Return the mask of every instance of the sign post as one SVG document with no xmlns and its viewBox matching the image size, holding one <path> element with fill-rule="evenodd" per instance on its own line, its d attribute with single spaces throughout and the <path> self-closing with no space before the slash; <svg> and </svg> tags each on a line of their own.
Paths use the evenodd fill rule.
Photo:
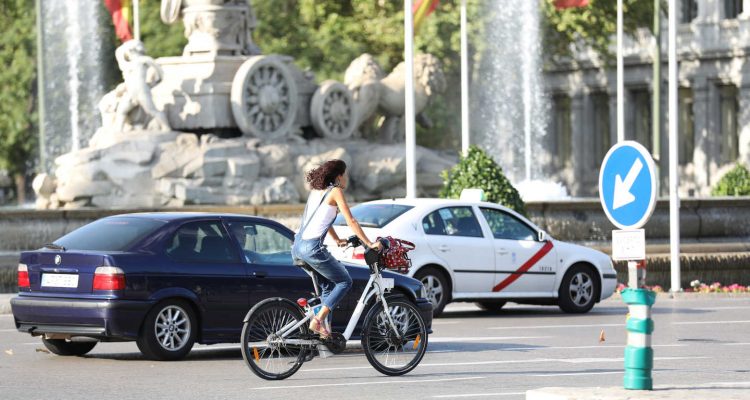
<svg viewBox="0 0 750 400">
<path fill-rule="evenodd" d="M 651 317 L 651 308 L 655 300 L 655 293 L 645 289 L 645 231 L 641 228 L 652 215 L 656 200 L 656 186 L 657 180 L 654 163 L 650 152 L 638 142 L 630 141 L 622 141 L 611 148 L 605 156 L 600 170 L 599 185 L 600 200 L 606 215 L 612 223 L 620 229 L 612 231 L 612 256 L 614 260 L 628 260 L 628 288 L 622 291 L 622 297 L 629 309 L 629 317 L 626 323 L 628 334 L 628 340 L 624 356 L 625 374 L 623 382 L 625 389 L 650 390 L 654 387 L 651 375 L 653 367 L 653 351 L 651 347 L 651 335 L 654 327 Z"/>
</svg>

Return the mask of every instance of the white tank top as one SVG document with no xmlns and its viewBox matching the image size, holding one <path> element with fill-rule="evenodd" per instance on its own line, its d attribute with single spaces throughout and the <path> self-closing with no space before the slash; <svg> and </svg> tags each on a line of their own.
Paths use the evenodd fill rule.
<svg viewBox="0 0 750 400">
<path fill-rule="evenodd" d="M 320 238 L 325 233 L 336 216 L 338 207 L 329 205 L 326 199 L 321 205 L 321 200 L 326 191 L 318 190 L 312 190 L 308 198 L 307 205 L 307 210 L 316 212 L 311 216 L 305 216 L 309 222 L 307 224 L 303 233 L 302 240 L 316 239 Z"/>
</svg>

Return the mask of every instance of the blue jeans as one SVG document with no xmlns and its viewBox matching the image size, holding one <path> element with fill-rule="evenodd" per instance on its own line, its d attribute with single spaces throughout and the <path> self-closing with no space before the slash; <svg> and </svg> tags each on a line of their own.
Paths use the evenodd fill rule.
<svg viewBox="0 0 750 400">
<path fill-rule="evenodd" d="M 340 302 L 352 286 L 352 280 L 348 272 L 344 266 L 328 252 L 325 245 L 322 245 L 322 239 L 313 239 L 305 240 L 296 238 L 292 251 L 293 257 L 304 261 L 312 267 L 318 274 L 318 282 L 322 290 L 321 303 L 326 306 L 331 310 Z"/>
</svg>

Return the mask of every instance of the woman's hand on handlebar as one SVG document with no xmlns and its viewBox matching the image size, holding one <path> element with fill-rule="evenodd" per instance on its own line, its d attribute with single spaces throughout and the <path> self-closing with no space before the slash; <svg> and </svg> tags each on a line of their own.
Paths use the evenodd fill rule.
<svg viewBox="0 0 750 400">
<path fill-rule="evenodd" d="M 346 239 L 338 239 L 336 242 L 339 248 L 340 247 L 344 247 L 348 245 L 349 241 Z"/>
<path fill-rule="evenodd" d="M 382 243 L 378 240 L 377 240 L 371 244 L 370 248 L 377 251 L 381 250 L 382 247 Z"/>
</svg>

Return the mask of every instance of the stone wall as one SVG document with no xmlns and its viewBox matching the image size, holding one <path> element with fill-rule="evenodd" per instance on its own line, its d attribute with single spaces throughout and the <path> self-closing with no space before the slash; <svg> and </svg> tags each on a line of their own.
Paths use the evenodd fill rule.
<svg viewBox="0 0 750 400">
<path fill-rule="evenodd" d="M 105 216 L 124 213 L 154 211 L 153 209 L 107 210 L 90 210 L 7 210 L 0 212 L 0 252 L 11 252 L 37 248 L 84 224 Z M 681 204 L 681 236 L 683 241 L 750 241 L 750 199 L 721 198 L 717 199 L 697 199 L 683 200 Z M 611 230 L 616 229 L 607 219 L 598 200 L 592 199 L 566 201 L 527 203 L 527 208 L 530 218 L 554 238 L 567 241 L 587 243 L 605 243 L 611 240 Z M 238 206 L 197 206 L 157 210 L 162 211 L 190 211 L 223 212 L 262 216 L 276 220 L 293 229 L 297 228 L 303 205 L 299 204 L 276 205 Z M 648 242 L 663 243 L 669 240 L 669 216 L 668 201 L 662 200 L 657 203 L 654 214 L 645 228 Z"/>
</svg>

